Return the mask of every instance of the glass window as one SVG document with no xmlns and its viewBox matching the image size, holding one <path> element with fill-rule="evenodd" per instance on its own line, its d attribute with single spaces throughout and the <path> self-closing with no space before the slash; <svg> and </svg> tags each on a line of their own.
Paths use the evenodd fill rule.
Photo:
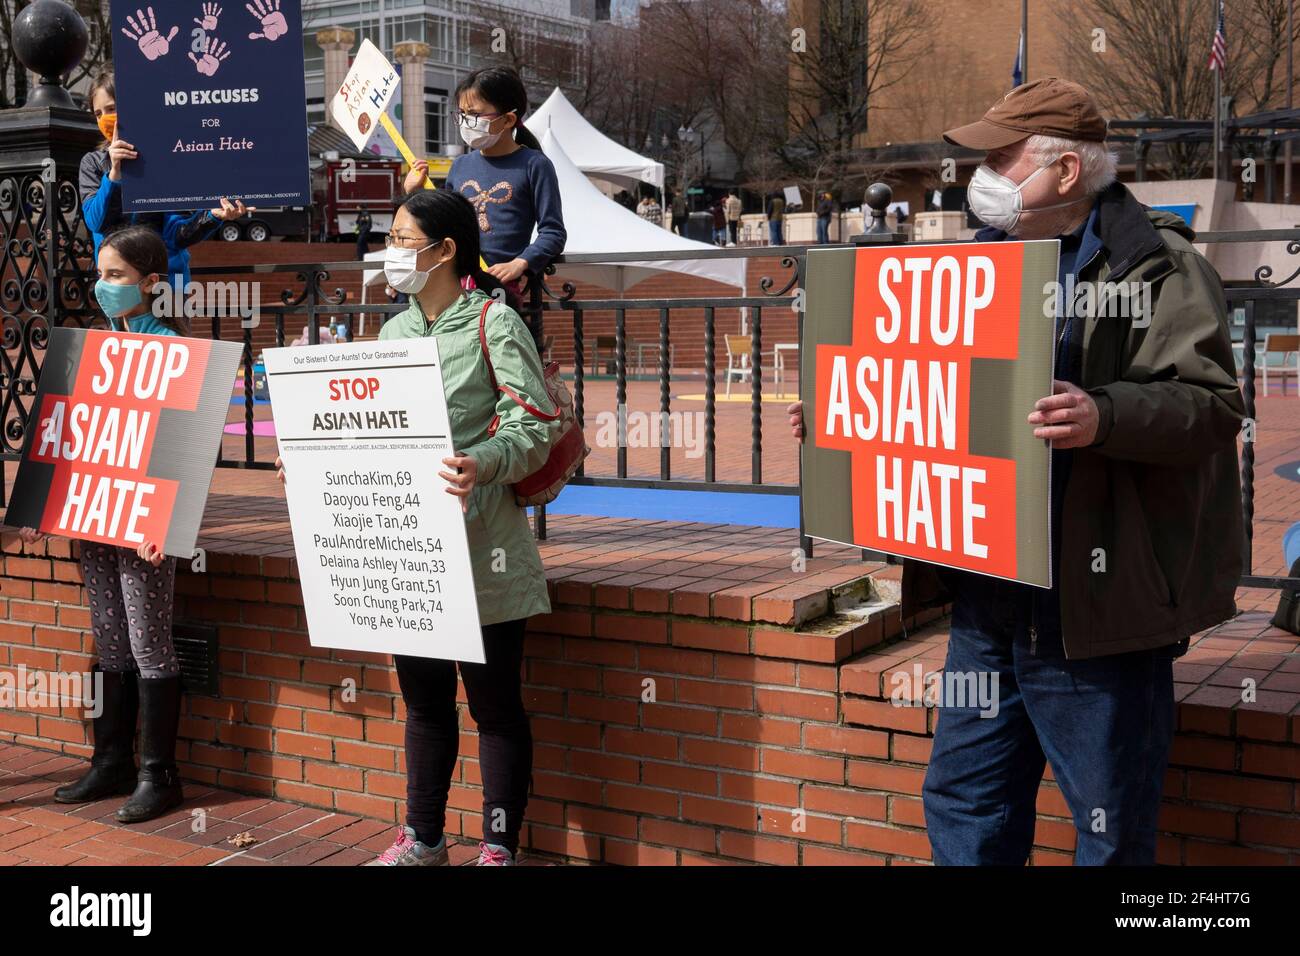
<svg viewBox="0 0 1300 956">
<path fill-rule="evenodd" d="M 443 151 L 443 145 L 447 142 L 446 135 L 448 118 L 447 113 L 447 100 L 445 96 L 425 94 L 425 112 L 426 132 L 425 153 L 430 156 L 441 155 Z"/>
</svg>

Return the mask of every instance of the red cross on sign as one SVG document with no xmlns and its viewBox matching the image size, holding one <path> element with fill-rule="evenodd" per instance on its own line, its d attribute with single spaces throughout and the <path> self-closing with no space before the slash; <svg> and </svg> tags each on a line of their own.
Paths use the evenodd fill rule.
<svg viewBox="0 0 1300 956">
<path fill-rule="evenodd" d="M 815 406 L 809 440 L 818 448 L 851 453 L 852 544 L 1007 578 L 1018 577 L 1017 462 L 1014 457 L 972 453 L 972 439 L 981 415 L 991 415 L 1011 429 L 1017 417 L 1026 433 L 1029 408 L 1008 410 L 1008 394 L 976 394 L 973 381 L 996 382 L 1005 370 L 997 364 L 1020 359 L 1024 243 L 1004 243 L 869 248 L 853 251 L 851 345 L 815 344 Z M 1036 320 L 1051 330 L 1040 309 Z M 1050 372 L 1041 392 L 1050 393 Z"/>
</svg>

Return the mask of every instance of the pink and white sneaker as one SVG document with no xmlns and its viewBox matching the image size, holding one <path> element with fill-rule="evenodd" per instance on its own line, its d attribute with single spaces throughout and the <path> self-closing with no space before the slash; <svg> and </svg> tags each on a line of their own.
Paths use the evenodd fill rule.
<svg viewBox="0 0 1300 956">
<path fill-rule="evenodd" d="M 475 866 L 512 866 L 517 865 L 514 857 L 508 849 L 503 846 L 481 842 L 480 847 L 480 854 Z"/>
<path fill-rule="evenodd" d="M 400 826 L 398 830 L 398 836 L 394 843 L 375 860 L 370 862 L 366 866 L 428 866 L 449 864 L 446 835 L 445 834 L 436 846 L 430 846 L 415 839 L 415 831 L 410 826 Z"/>
</svg>

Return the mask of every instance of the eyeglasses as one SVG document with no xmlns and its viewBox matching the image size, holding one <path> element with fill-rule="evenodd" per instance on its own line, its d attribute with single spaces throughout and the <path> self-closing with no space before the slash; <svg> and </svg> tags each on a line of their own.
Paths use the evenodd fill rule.
<svg viewBox="0 0 1300 956">
<path fill-rule="evenodd" d="M 515 111 L 513 110 L 502 113 L 483 113 L 463 112 L 459 110 L 454 110 L 451 115 L 457 126 L 464 126 L 470 123 L 477 125 L 477 121 L 481 119 L 486 119 L 491 121 L 502 116 Z"/>
<path fill-rule="evenodd" d="M 408 236 L 400 236 L 389 233 L 384 236 L 384 243 L 386 248 L 396 245 L 403 248 L 423 247 L 411 245 L 414 244 L 427 244 L 433 241 L 426 237 L 420 236 L 416 237 Z"/>
</svg>

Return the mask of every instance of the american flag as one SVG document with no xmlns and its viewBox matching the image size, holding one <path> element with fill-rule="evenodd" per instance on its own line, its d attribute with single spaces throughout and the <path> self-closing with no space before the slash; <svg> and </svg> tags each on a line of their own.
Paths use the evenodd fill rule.
<svg viewBox="0 0 1300 956">
<path fill-rule="evenodd" d="M 1219 4 L 1217 25 L 1212 44 L 1208 65 L 1209 69 L 1222 71 L 1226 69 L 1226 44 L 1224 14 L 1224 3 L 1220 0 Z"/>
</svg>

